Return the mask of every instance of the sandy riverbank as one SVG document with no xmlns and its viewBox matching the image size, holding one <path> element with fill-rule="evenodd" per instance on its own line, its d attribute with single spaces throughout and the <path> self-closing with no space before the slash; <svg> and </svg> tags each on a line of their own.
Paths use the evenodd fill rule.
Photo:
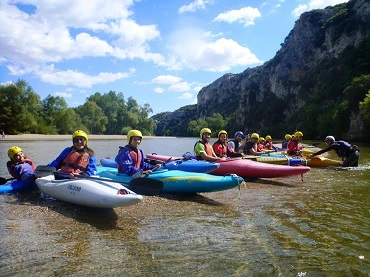
<svg viewBox="0 0 370 277">
<path fill-rule="evenodd" d="M 71 135 L 53 135 L 31 134 L 23 134 L 21 135 L 6 135 L 4 139 L 0 139 L 0 143 L 2 141 L 22 141 L 43 140 L 71 140 Z M 89 135 L 89 140 L 103 140 L 101 139 L 108 140 L 126 140 L 126 135 Z M 144 136 L 144 138 L 149 138 L 149 136 Z M 162 138 L 171 138 L 169 137 L 159 137 Z M 155 135 L 154 137 L 152 136 L 151 138 L 155 138 Z"/>
</svg>

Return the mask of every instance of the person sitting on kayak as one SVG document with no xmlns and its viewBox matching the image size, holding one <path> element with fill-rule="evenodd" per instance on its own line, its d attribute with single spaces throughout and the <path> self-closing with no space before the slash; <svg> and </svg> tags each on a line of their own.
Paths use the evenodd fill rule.
<svg viewBox="0 0 370 277">
<path fill-rule="evenodd" d="M 359 150 L 356 145 L 352 146 L 348 142 L 341 140 L 337 141 L 336 142 L 334 137 L 332 136 L 327 136 L 324 141 L 328 146 L 328 147 L 310 155 L 310 157 L 316 156 L 329 151 L 334 150 L 339 157 L 342 158 L 343 162 L 342 167 L 357 167 L 360 155 Z"/>
<path fill-rule="evenodd" d="M 277 147 L 274 146 L 273 143 L 272 137 L 269 135 L 267 135 L 265 139 L 264 146 L 265 144 L 265 149 L 270 150 L 277 151 Z"/>
<path fill-rule="evenodd" d="M 287 146 L 287 154 L 291 156 L 302 156 L 302 150 L 303 146 L 300 146 L 299 143 L 302 142 L 303 134 L 302 132 L 298 131 L 297 131 L 292 135 L 292 138 L 289 142 Z"/>
<path fill-rule="evenodd" d="M 217 156 L 221 158 L 234 157 L 241 157 L 244 156 L 240 153 L 235 152 L 233 148 L 232 150 L 228 145 L 227 142 L 228 136 L 227 132 L 225 130 L 221 130 L 218 134 L 218 139 L 212 146 L 214 151 L 216 155 Z"/>
<path fill-rule="evenodd" d="M 241 149 L 242 143 L 242 141 L 244 138 L 245 137 L 243 132 L 241 131 L 237 131 L 234 136 L 234 139 L 229 141 L 227 143 L 230 149 L 234 150 L 234 151 L 239 153 Z"/>
<path fill-rule="evenodd" d="M 257 146 L 259 138 L 259 134 L 257 133 L 252 133 L 250 141 L 246 139 L 244 141 L 242 147 L 242 153 L 246 155 L 259 155 L 266 152 L 259 151 Z"/>
<path fill-rule="evenodd" d="M 284 140 L 282 142 L 282 148 L 285 149 L 286 149 L 289 142 L 292 138 L 292 135 L 288 134 L 287 134 L 284 136 Z"/>
<path fill-rule="evenodd" d="M 194 144 L 194 149 L 195 155 L 197 160 L 203 160 L 212 162 L 216 162 L 222 158 L 217 157 L 217 156 L 214 151 L 211 144 L 209 143 L 211 135 L 211 130 L 208 128 L 203 128 L 200 132 L 200 136 L 201 140 L 197 141 L 195 145 Z"/>
<path fill-rule="evenodd" d="M 258 153 L 259 152 L 263 152 L 265 149 L 266 151 L 265 140 L 263 137 L 259 137 L 257 144 Z"/>
<path fill-rule="evenodd" d="M 23 187 L 25 183 L 27 188 L 36 188 L 34 171 L 36 167 L 34 163 L 30 159 L 26 157 L 22 149 L 17 146 L 12 146 L 8 151 L 8 156 L 11 160 L 7 162 L 7 168 L 11 176 L 22 183 L 19 183 L 20 187 Z M 14 183 L 13 186 L 17 186 Z"/>
<path fill-rule="evenodd" d="M 115 160 L 118 166 L 118 170 L 120 173 L 124 173 L 132 177 L 144 177 L 151 173 L 153 169 L 161 166 L 161 164 L 152 165 L 144 161 L 144 157 L 143 151 L 138 147 L 141 143 L 142 139 L 142 133 L 138 130 L 130 130 L 127 134 L 127 145 L 123 147 L 119 147 L 119 151 L 115 158 Z"/>
<path fill-rule="evenodd" d="M 72 138 L 73 145 L 64 149 L 55 160 L 48 164 L 48 166 L 52 166 L 60 170 L 61 173 L 68 173 L 69 178 L 74 178 L 74 174 L 79 174 L 91 176 L 96 174 L 97 170 L 96 166 L 97 162 L 94 150 L 88 147 L 88 136 L 83 130 L 78 130 L 73 133 Z M 64 178 L 61 175 L 60 178 Z"/>
</svg>

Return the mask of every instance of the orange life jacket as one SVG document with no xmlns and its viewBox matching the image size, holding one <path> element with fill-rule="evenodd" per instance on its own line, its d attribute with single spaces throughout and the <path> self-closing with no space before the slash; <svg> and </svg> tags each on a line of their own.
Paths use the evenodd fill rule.
<svg viewBox="0 0 370 277">
<path fill-rule="evenodd" d="M 133 161 L 133 166 L 136 168 L 140 168 L 140 165 L 143 157 L 142 156 L 140 151 L 136 151 L 132 149 L 129 149 L 129 152 L 131 157 Z"/>
<path fill-rule="evenodd" d="M 213 156 L 213 151 L 212 151 L 213 149 L 211 145 L 209 143 L 205 144 L 203 141 L 199 140 L 199 143 L 202 143 L 204 145 L 206 154 L 210 156 Z M 200 156 L 196 156 L 197 161 L 198 160 L 202 160 L 203 158 L 199 155 Z"/>
<path fill-rule="evenodd" d="M 89 163 L 90 159 L 90 155 L 85 151 L 81 152 L 77 152 L 74 148 L 68 155 L 63 161 L 63 163 L 61 169 L 62 172 L 74 173 L 79 174 L 85 171 Z"/>
</svg>

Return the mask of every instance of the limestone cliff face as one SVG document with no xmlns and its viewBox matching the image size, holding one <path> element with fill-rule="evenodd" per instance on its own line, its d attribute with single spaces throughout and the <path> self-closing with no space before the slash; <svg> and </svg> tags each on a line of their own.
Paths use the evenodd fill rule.
<svg viewBox="0 0 370 277">
<path fill-rule="evenodd" d="M 370 0 L 352 0 L 347 3 L 320 10 L 315 10 L 305 13 L 297 20 L 293 29 L 286 38 L 275 57 L 261 66 L 250 68 L 239 74 L 226 74 L 199 91 L 198 96 L 197 112 L 194 118 L 205 118 L 217 112 L 222 114 L 225 118 L 234 114 L 234 126 L 242 126 L 247 129 L 256 131 L 265 130 L 286 121 L 303 109 L 314 99 L 322 98 L 321 94 L 328 93 L 322 89 L 330 86 L 325 81 L 324 75 L 319 71 L 336 70 L 339 79 L 338 84 L 330 84 L 338 87 L 331 90 L 340 95 L 350 79 L 341 78 L 340 74 L 348 75 L 348 69 L 342 69 L 338 62 L 349 49 L 355 49 L 370 36 Z M 349 129 L 355 130 L 356 134 L 361 134 L 363 127 L 357 111 L 350 115 L 355 119 Z M 264 115 L 271 115 L 266 120 L 257 118 L 257 112 Z M 329 105 L 324 98 L 320 105 Z M 316 135 L 313 126 L 311 134 Z M 337 95 L 332 95 L 333 99 Z"/>
</svg>

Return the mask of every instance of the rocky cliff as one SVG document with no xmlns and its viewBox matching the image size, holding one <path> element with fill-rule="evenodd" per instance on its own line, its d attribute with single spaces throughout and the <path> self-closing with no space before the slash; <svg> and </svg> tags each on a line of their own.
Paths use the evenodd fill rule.
<svg viewBox="0 0 370 277">
<path fill-rule="evenodd" d="M 190 114 L 190 117 L 179 119 L 180 114 L 177 110 L 169 116 L 185 123 L 196 118 L 205 118 L 217 112 L 222 114 L 226 118 L 232 118 L 227 126 L 231 132 L 238 129 L 262 133 L 267 132 L 280 137 L 284 134 L 297 128 L 307 134 L 306 138 L 315 138 L 323 136 L 322 131 L 318 130 L 319 117 L 330 119 L 334 117 L 336 109 L 343 99 L 343 91 L 350 83 L 354 77 L 370 73 L 369 63 L 359 65 L 359 61 L 369 54 L 370 36 L 370 0 L 353 0 L 346 3 L 324 9 L 303 13 L 273 59 L 258 67 L 250 68 L 239 74 L 226 74 L 209 85 L 201 89 L 198 94 L 198 103 L 196 107 L 196 114 Z M 348 126 L 343 126 L 330 130 L 338 135 L 349 138 L 353 137 L 362 138 L 366 135 L 365 127 L 358 110 L 353 110 L 347 115 L 353 119 L 348 121 Z M 170 126 L 169 121 L 163 120 L 157 126 Z"/>
</svg>

